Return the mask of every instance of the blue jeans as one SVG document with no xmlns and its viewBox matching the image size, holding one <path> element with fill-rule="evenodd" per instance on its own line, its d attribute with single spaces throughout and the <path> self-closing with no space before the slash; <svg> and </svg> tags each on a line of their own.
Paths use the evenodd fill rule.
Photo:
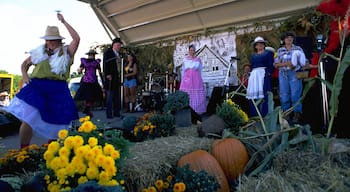
<svg viewBox="0 0 350 192">
<path fill-rule="evenodd" d="M 296 73 L 294 70 L 280 70 L 279 73 L 279 93 L 281 105 L 282 110 L 285 111 L 296 104 L 301 97 L 302 95 L 303 87 L 302 80 L 298 79 L 297 80 Z M 302 105 L 301 103 L 296 106 L 295 107 L 293 111 L 301 113 L 302 111 Z"/>
</svg>

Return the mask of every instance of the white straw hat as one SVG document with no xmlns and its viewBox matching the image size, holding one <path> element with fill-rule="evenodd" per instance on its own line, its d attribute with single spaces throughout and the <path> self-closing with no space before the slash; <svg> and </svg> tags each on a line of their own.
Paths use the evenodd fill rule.
<svg viewBox="0 0 350 192">
<path fill-rule="evenodd" d="M 54 26 L 47 26 L 47 28 L 44 36 L 40 37 L 43 39 L 48 40 L 57 40 L 64 39 L 64 37 L 60 36 L 59 30 L 58 27 Z"/>
</svg>

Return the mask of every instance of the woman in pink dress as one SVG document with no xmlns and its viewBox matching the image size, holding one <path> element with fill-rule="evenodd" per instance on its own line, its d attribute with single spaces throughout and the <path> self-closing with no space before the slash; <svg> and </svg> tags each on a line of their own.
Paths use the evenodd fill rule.
<svg viewBox="0 0 350 192">
<path fill-rule="evenodd" d="M 182 71 L 181 76 L 182 74 L 181 82 L 179 90 L 188 93 L 190 102 L 190 107 L 199 115 L 200 115 L 206 112 L 206 96 L 205 89 L 203 81 L 201 74 L 202 70 L 202 64 L 201 59 L 195 56 L 195 49 L 194 45 L 190 45 L 189 48 L 189 53 L 184 59 L 182 67 Z"/>
</svg>

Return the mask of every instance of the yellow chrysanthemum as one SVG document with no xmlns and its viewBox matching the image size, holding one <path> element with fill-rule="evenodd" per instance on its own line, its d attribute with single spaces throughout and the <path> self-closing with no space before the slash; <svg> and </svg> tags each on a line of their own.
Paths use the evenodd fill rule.
<svg viewBox="0 0 350 192">
<path fill-rule="evenodd" d="M 164 189 L 168 189 L 170 185 L 170 183 L 168 182 L 164 182 L 163 187 Z"/>
<path fill-rule="evenodd" d="M 90 137 L 88 140 L 88 144 L 92 147 L 96 146 L 98 143 L 98 139 L 94 137 Z"/>
<path fill-rule="evenodd" d="M 84 116 L 86 117 L 79 118 L 79 122 L 84 123 L 82 122 L 90 121 L 90 116 Z"/>
<path fill-rule="evenodd" d="M 73 144 L 74 136 L 71 136 L 67 137 L 64 141 L 64 146 L 70 149 L 73 148 L 74 145 Z"/>
<path fill-rule="evenodd" d="M 60 130 L 58 133 L 58 138 L 61 139 L 65 139 L 68 135 L 68 130 L 62 129 L 64 130 Z"/>
<path fill-rule="evenodd" d="M 78 180 L 78 184 L 80 184 L 84 183 L 88 181 L 88 178 L 85 176 L 81 176 Z"/>
<path fill-rule="evenodd" d="M 90 121 L 86 121 L 82 123 L 82 124 L 78 129 L 79 133 L 80 132 L 90 133 L 92 130 L 96 130 L 96 125 L 95 125 Z"/>
<path fill-rule="evenodd" d="M 104 160 L 104 164 L 102 166 L 103 168 L 113 166 L 114 168 L 115 164 L 115 161 L 112 157 L 108 156 L 106 156 Z"/>
<path fill-rule="evenodd" d="M 74 164 L 70 163 L 65 167 L 67 176 L 71 176 L 75 174 L 76 166 L 75 168 Z"/>
<path fill-rule="evenodd" d="M 17 155 L 16 161 L 19 163 L 21 163 L 25 160 L 26 156 L 20 155 L 18 157 Z"/>
<path fill-rule="evenodd" d="M 57 152 L 60 147 L 60 144 L 56 141 L 51 142 L 48 146 L 48 149 L 46 150 L 53 152 L 53 153 Z"/>
<path fill-rule="evenodd" d="M 77 135 L 73 137 L 73 144 L 74 148 L 76 148 L 82 146 L 84 144 L 84 140 L 82 136 L 78 135 Z"/>
<path fill-rule="evenodd" d="M 64 146 L 60 148 L 59 151 L 59 155 L 62 156 L 69 157 L 70 153 L 70 149 Z"/>
<path fill-rule="evenodd" d="M 60 168 L 62 169 L 57 170 L 56 174 L 57 178 L 61 179 L 59 180 L 63 179 L 63 181 L 66 177 L 66 169 L 64 168 Z M 61 183 L 60 181 L 59 184 L 63 184 L 66 182 Z"/>
<path fill-rule="evenodd" d="M 170 175 L 168 176 L 167 177 L 167 181 L 170 182 L 171 182 L 173 178 L 174 177 Z"/>
<path fill-rule="evenodd" d="M 102 154 L 103 154 L 103 152 L 102 147 L 98 145 L 98 146 L 93 147 L 91 150 L 94 152 L 95 156 Z"/>
<path fill-rule="evenodd" d="M 99 175 L 99 181 L 104 182 L 108 182 L 106 181 L 110 180 L 110 176 L 107 172 L 103 171 L 101 171 Z"/>
<path fill-rule="evenodd" d="M 83 163 L 75 165 L 77 173 L 82 174 L 84 174 L 86 172 L 87 168 L 87 166 Z"/>
<path fill-rule="evenodd" d="M 119 151 L 115 150 L 111 152 L 110 156 L 114 159 L 119 159 L 120 158 L 120 154 Z"/>
<path fill-rule="evenodd" d="M 157 192 L 157 189 L 154 187 L 152 186 L 148 188 L 148 191 L 151 192 Z"/>
<path fill-rule="evenodd" d="M 94 161 L 95 156 L 94 151 L 90 149 L 91 150 L 86 151 L 84 155 L 85 159 L 90 162 L 90 161 Z"/>
<path fill-rule="evenodd" d="M 186 189 L 186 185 L 182 182 L 179 183 L 180 189 L 181 191 L 185 191 Z"/>
<path fill-rule="evenodd" d="M 95 159 L 95 163 L 99 166 L 102 166 L 103 165 L 105 160 L 105 156 L 101 154 L 97 155 Z"/>
<path fill-rule="evenodd" d="M 105 155 L 110 155 L 111 153 L 111 152 L 115 151 L 115 149 L 113 145 L 109 144 L 106 143 L 104 147 L 103 146 L 103 151 Z"/>
<path fill-rule="evenodd" d="M 84 146 L 80 146 L 75 149 L 75 155 L 80 157 L 84 157 L 88 150 L 89 151 L 91 149 L 89 145 L 82 145 Z"/>
<path fill-rule="evenodd" d="M 89 167 L 86 171 L 86 175 L 89 180 L 96 179 L 97 179 L 99 175 L 99 171 L 97 167 Z"/>
<path fill-rule="evenodd" d="M 48 151 L 45 151 L 43 156 L 44 158 L 44 160 L 49 161 L 51 161 L 54 157 L 55 154 L 51 151 L 47 150 Z"/>
<path fill-rule="evenodd" d="M 157 180 L 155 183 L 155 185 L 158 190 L 162 190 L 164 185 L 164 184 L 163 180 Z"/>
</svg>

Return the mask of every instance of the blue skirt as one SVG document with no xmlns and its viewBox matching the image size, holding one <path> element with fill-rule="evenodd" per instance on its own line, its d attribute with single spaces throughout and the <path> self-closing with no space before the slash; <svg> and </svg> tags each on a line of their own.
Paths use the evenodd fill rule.
<svg viewBox="0 0 350 192">
<path fill-rule="evenodd" d="M 69 128 L 72 121 L 78 119 L 79 117 L 77 109 L 68 89 L 68 85 L 66 81 L 43 79 L 32 79 L 31 82 L 22 88 L 11 101 L 9 106 L 4 109 L 11 113 L 21 120 L 27 123 L 32 127 L 33 131 L 46 138 L 52 139 L 57 138 L 57 134 L 59 130 Z"/>
</svg>

